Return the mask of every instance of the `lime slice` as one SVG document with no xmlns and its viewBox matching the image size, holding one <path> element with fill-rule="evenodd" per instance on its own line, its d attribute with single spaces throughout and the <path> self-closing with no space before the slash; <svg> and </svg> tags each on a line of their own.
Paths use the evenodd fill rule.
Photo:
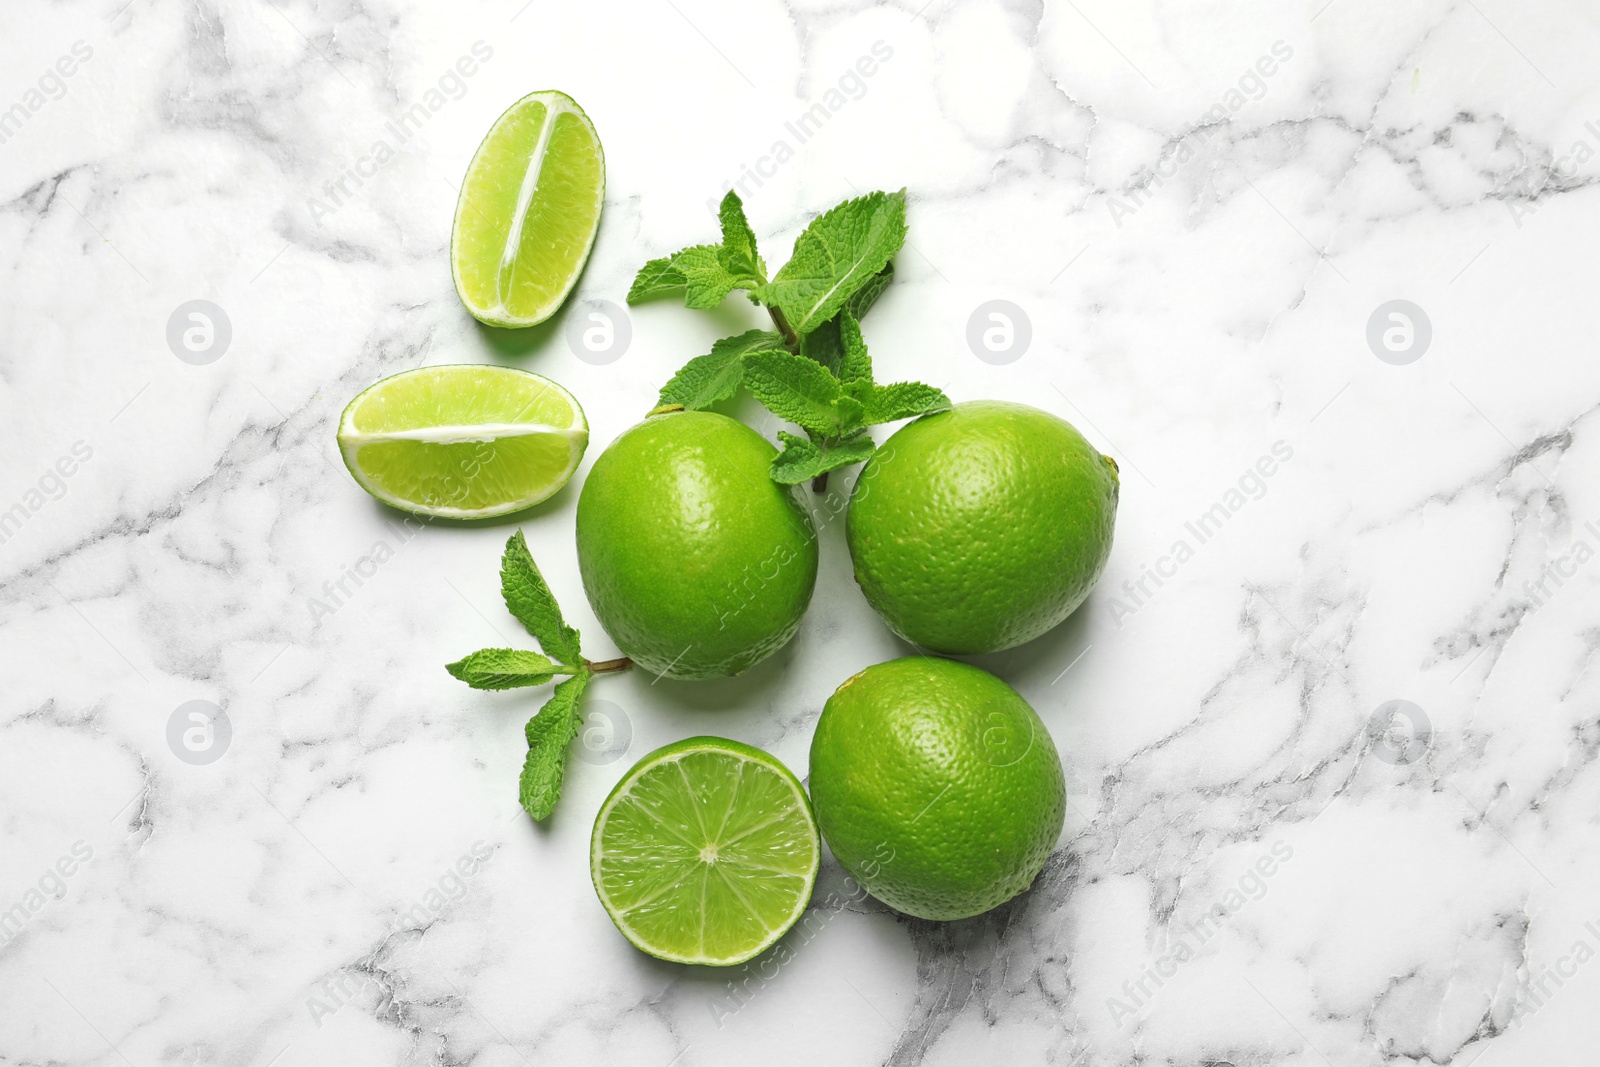
<svg viewBox="0 0 1600 1067">
<path fill-rule="evenodd" d="M 729 966 L 747 961 L 769 947 L 801 917 L 811 897 L 820 855 L 818 835 L 807 796 L 795 776 L 775 758 L 749 745 L 702 735 L 667 746 L 646 755 L 624 776 L 599 810 L 591 841 L 591 875 L 601 902 L 623 935 L 644 953 L 674 962 Z"/>
<path fill-rule="evenodd" d="M 574 285 L 593 245 L 603 204 L 605 182 L 603 149 L 593 126 L 581 108 L 563 92 L 543 91 L 524 96 L 501 115 L 477 149 L 462 184 L 452 231 L 451 258 L 456 289 L 464 305 L 478 320 L 497 326 L 524 327 L 545 321 L 558 309 Z"/>
<path fill-rule="evenodd" d="M 514 512 L 548 498 L 566 484 L 579 464 L 588 440 L 587 422 L 577 400 L 557 383 L 538 375 L 508 368 L 473 365 L 450 365 L 420 368 L 383 379 L 357 396 L 342 412 L 337 438 L 344 461 L 358 483 L 381 502 L 422 515 L 462 519 L 482 518 Z"/>
</svg>

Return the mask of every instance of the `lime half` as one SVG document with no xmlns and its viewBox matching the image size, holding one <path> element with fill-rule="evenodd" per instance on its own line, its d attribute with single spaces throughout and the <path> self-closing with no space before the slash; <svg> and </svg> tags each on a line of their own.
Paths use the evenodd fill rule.
<svg viewBox="0 0 1600 1067">
<path fill-rule="evenodd" d="M 457 291 L 468 312 L 481 321 L 496 326 L 521 327 L 540 323 L 555 313 L 574 285 L 594 243 L 604 198 L 604 155 L 595 129 L 582 109 L 565 93 L 543 90 L 520 99 L 499 117 L 476 151 L 461 187 L 451 238 L 452 269 Z"/>
<path fill-rule="evenodd" d="M 819 838 L 806 794 L 797 778 L 775 758 L 753 747 L 723 738 L 699 736 L 664 747 L 644 756 L 620 781 L 598 812 L 591 843 L 591 875 L 601 902 L 623 935 L 644 953 L 673 962 L 728 966 L 745 962 L 769 947 L 801 917 L 810 899 L 819 863 Z"/>
<path fill-rule="evenodd" d="M 435 517 L 475 519 L 511 513 L 546 499 L 567 483 L 582 458 L 588 439 L 587 423 L 577 400 L 557 383 L 538 375 L 514 369 L 474 365 L 447 365 L 415 369 L 383 379 L 355 397 L 342 414 L 337 437 L 343 459 L 357 482 L 377 499 L 403 510 Z"/>
</svg>

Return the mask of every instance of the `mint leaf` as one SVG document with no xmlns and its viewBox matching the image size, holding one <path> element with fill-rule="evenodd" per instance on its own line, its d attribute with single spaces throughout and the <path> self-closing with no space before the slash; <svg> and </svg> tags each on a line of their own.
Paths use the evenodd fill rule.
<svg viewBox="0 0 1600 1067">
<path fill-rule="evenodd" d="M 842 427 L 840 401 L 847 401 L 859 412 L 859 403 L 842 395 L 839 381 L 825 368 L 812 359 L 784 351 L 762 351 L 748 354 L 744 360 L 744 383 L 751 393 L 775 415 L 799 425 L 814 435 L 836 435 Z"/>
<path fill-rule="evenodd" d="M 670 256 L 649 261 L 637 274 L 626 299 L 631 304 L 649 297 L 683 288 L 685 305 L 694 309 L 709 309 L 717 306 L 733 289 L 752 289 L 766 283 L 766 266 L 759 254 L 754 234 L 744 214 L 740 198 L 730 190 L 721 203 L 719 218 L 723 243 L 692 246 Z"/>
<path fill-rule="evenodd" d="M 718 245 L 700 245 L 683 249 L 673 255 L 648 261 L 638 272 L 626 299 L 631 305 L 645 298 L 685 287 L 691 274 L 722 269 L 717 258 Z"/>
<path fill-rule="evenodd" d="M 564 712 L 574 711 L 593 674 L 586 669 L 558 684 L 538 714 L 525 725 L 525 736 L 530 747 L 535 747 L 554 733 L 560 733 L 551 729 L 553 725 L 558 726 Z M 579 722 L 574 722 L 572 730 L 566 737 L 570 741 L 576 734 Z"/>
<path fill-rule="evenodd" d="M 658 403 L 662 405 L 681 404 L 686 410 L 701 410 L 717 402 L 731 398 L 737 390 L 743 377 L 743 358 L 751 352 L 783 349 L 782 340 L 776 333 L 757 329 L 732 337 L 721 339 L 714 343 L 711 353 L 694 358 L 680 369 L 662 389 Z"/>
<path fill-rule="evenodd" d="M 903 382 L 883 386 L 855 384 L 851 394 L 863 404 L 863 422 L 869 425 L 895 421 L 943 410 L 951 406 L 948 397 L 936 388 L 917 382 Z"/>
<path fill-rule="evenodd" d="M 704 310 L 715 308 L 736 288 L 744 287 L 742 281 L 728 272 L 719 262 L 715 269 L 688 274 L 684 300 L 686 308 Z"/>
<path fill-rule="evenodd" d="M 550 681 L 558 671 L 559 666 L 543 655 L 529 651 L 505 648 L 501 649 L 492 648 L 476 651 L 456 662 L 445 665 L 450 674 L 474 688 L 482 690 L 498 690 L 540 685 Z"/>
<path fill-rule="evenodd" d="M 837 319 L 841 350 L 841 356 L 838 375 L 842 383 L 847 385 L 857 382 L 872 383 L 871 360 L 867 350 L 857 317 L 848 308 L 841 311 Z"/>
<path fill-rule="evenodd" d="M 860 424 L 870 425 L 899 420 L 948 408 L 950 404 L 948 397 L 936 388 L 915 382 L 903 382 L 880 387 L 873 382 L 871 360 L 856 317 L 847 306 L 837 317 L 842 351 L 838 373 L 846 399 L 854 399 L 861 404 Z"/>
<path fill-rule="evenodd" d="M 753 288 L 766 282 L 766 265 L 759 253 L 755 236 L 743 211 L 742 202 L 735 192 L 729 190 L 720 205 L 719 218 L 723 240 L 717 256 L 723 268 L 736 279 L 740 288 Z"/>
<path fill-rule="evenodd" d="M 522 806 L 536 821 L 542 821 L 552 813 L 559 798 L 568 747 L 578 732 L 581 722 L 577 706 L 591 675 L 585 670 L 559 684 L 551 697 L 525 728 L 529 749 L 520 778 L 519 797 Z"/>
<path fill-rule="evenodd" d="M 507 608 L 539 643 L 542 649 L 562 664 L 576 666 L 582 662 L 579 632 L 565 624 L 559 607 L 531 555 L 520 529 L 508 539 L 502 558 L 501 571 L 502 594 Z"/>
<path fill-rule="evenodd" d="M 748 286 L 724 267 L 720 257 L 721 248 L 717 245 L 700 245 L 686 248 L 668 257 L 649 261 L 638 273 L 627 296 L 627 302 L 632 304 L 646 298 L 683 288 L 685 306 L 696 309 L 714 308 L 735 288 Z"/>
<path fill-rule="evenodd" d="M 837 377 L 839 372 L 843 354 L 840 338 L 839 316 L 836 316 L 813 331 L 800 337 L 800 353 L 822 365 Z"/>
<path fill-rule="evenodd" d="M 876 448 L 872 439 L 864 433 L 833 444 L 813 441 L 780 431 L 778 435 L 786 448 L 771 462 L 770 477 L 780 484 L 792 485 L 804 482 L 836 469 L 864 461 L 871 457 Z"/>
<path fill-rule="evenodd" d="M 864 317 L 893 280 L 894 272 L 893 262 L 889 262 L 876 274 L 846 300 L 844 307 L 858 320 Z"/>
<path fill-rule="evenodd" d="M 859 336 L 859 321 L 873 305 L 893 278 L 894 268 L 891 262 L 848 299 L 838 314 L 801 338 L 801 353 L 815 360 L 846 381 L 843 368 L 846 346 L 842 338 L 844 316 L 849 313 L 856 321 Z M 869 364 L 867 377 L 871 378 Z"/>
<path fill-rule="evenodd" d="M 777 273 L 772 281 L 755 289 L 753 294 L 763 303 L 779 307 L 797 334 L 808 334 L 832 318 L 852 295 L 867 285 L 901 247 L 905 239 L 905 189 L 892 194 L 876 192 L 844 202 L 815 219 L 797 239 L 792 257 Z"/>
</svg>

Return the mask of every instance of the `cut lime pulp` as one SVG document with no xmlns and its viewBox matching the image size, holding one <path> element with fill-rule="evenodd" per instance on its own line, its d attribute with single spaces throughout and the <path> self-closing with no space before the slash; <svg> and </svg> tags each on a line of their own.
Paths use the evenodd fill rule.
<svg viewBox="0 0 1600 1067">
<path fill-rule="evenodd" d="M 594 242 L 603 205 L 605 182 L 603 149 L 593 126 L 581 108 L 565 93 L 543 90 L 520 99 L 501 115 L 477 149 L 461 186 L 451 237 L 452 272 L 459 298 L 474 317 L 493 326 L 527 327 L 546 320 L 557 310 L 577 281 Z"/>
<path fill-rule="evenodd" d="M 403 510 L 435 517 L 475 519 L 515 512 L 548 498 L 566 484 L 579 464 L 589 439 L 585 417 L 576 399 L 560 385 L 542 376 L 507 368 L 473 365 L 450 365 L 420 368 L 383 379 L 357 396 L 344 410 L 337 435 L 341 454 L 355 480 L 377 499 Z"/>
<path fill-rule="evenodd" d="M 637 947 L 658 959 L 727 967 L 750 960 L 777 941 L 802 915 L 812 895 L 820 854 L 817 830 L 803 786 L 783 764 L 763 751 L 726 739 L 702 736 L 685 740 L 645 755 L 621 780 L 599 810 L 591 841 L 591 873 L 599 898 L 622 934 Z"/>
</svg>

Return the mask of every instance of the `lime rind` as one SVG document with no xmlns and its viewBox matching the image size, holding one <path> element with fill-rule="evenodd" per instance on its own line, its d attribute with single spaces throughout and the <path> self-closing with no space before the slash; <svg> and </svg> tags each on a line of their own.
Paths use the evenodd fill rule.
<svg viewBox="0 0 1600 1067">
<path fill-rule="evenodd" d="M 819 544 L 809 512 L 791 488 L 771 482 L 768 469 L 777 449 L 740 421 L 714 412 L 684 411 L 651 417 L 618 436 L 595 461 L 582 485 L 575 517 L 579 572 L 593 613 L 622 653 L 643 669 L 673 679 L 702 679 L 743 673 L 783 648 L 798 630 L 816 583 Z"/>
<path fill-rule="evenodd" d="M 971 918 L 1009 901 L 1032 886 L 1059 840 L 1067 807 L 1065 776 L 1052 735 L 1025 698 L 1001 679 L 971 664 L 924 656 L 910 656 L 873 665 L 844 682 L 826 702 L 811 742 L 809 784 L 818 823 L 834 859 L 874 898 L 903 914 L 935 922 Z"/>
<path fill-rule="evenodd" d="M 623 936 L 642 952 L 670 962 L 732 967 L 760 955 L 793 927 L 808 907 L 820 862 L 820 840 L 807 793 L 789 769 L 764 751 L 727 739 L 705 736 L 686 739 L 647 754 L 618 782 L 597 815 L 591 839 L 591 876 L 601 903 Z M 699 793 L 685 764 L 696 760 L 704 771 L 704 757 L 738 760 L 739 776 L 728 790 Z M 672 932 L 673 937 L 684 941 L 685 912 L 697 910 L 700 927 L 695 952 L 663 944 L 650 928 Z M 708 925 L 713 922 L 741 939 L 737 947 L 707 952 Z M 603 848 L 607 835 L 628 840 L 632 856 Z M 765 852 L 751 840 L 768 832 Z M 659 772 L 675 766 L 683 781 Z M 607 873 L 622 885 L 609 889 Z M 716 859 L 705 863 L 707 850 Z"/>
<path fill-rule="evenodd" d="M 451 251 L 452 279 L 461 302 L 476 319 L 489 325 L 518 328 L 536 325 L 549 319 L 567 299 L 582 272 L 597 236 L 605 195 L 604 148 L 590 118 L 571 96 L 557 90 L 533 92 L 511 104 L 496 120 L 476 150 L 462 182 L 452 226 Z M 504 274 L 521 253 L 523 229 L 532 200 L 539 190 L 539 180 L 559 119 L 571 115 L 587 133 L 593 147 L 598 170 L 588 228 L 580 248 L 565 266 L 568 274 L 543 303 L 527 314 L 517 314 L 506 307 Z M 501 146 L 500 135 L 533 104 L 543 105 L 545 111 L 537 140 L 519 186 L 515 211 L 501 256 L 497 304 L 488 306 L 470 296 L 462 276 L 460 238 L 467 213 L 475 210 L 471 203 L 480 166 L 490 167 L 490 158 Z"/>
<path fill-rule="evenodd" d="M 420 368 L 383 379 L 356 396 L 341 413 L 337 441 L 343 461 L 356 482 L 373 497 L 396 508 L 424 516 L 464 520 L 482 519 L 514 513 L 547 499 L 566 485 L 582 460 L 588 441 L 588 426 L 578 399 L 557 383 L 543 376 L 509 368 L 462 364 Z M 561 458 L 560 446 L 565 445 L 565 460 L 557 463 L 553 474 L 529 488 L 477 508 L 428 503 L 398 492 L 392 484 L 370 473 L 373 453 L 411 446 L 438 446 L 447 451 L 452 445 L 499 444 L 505 454 L 498 474 L 503 480 L 518 458 L 527 460 L 535 448 Z M 567 426 L 513 421 L 412 426 L 389 430 L 358 427 L 358 417 L 368 402 L 395 388 L 397 380 L 421 375 L 442 378 L 468 371 L 481 383 L 499 378 L 504 392 L 530 387 L 559 396 L 571 409 L 572 422 Z M 448 381 L 431 388 L 444 401 L 451 396 Z M 480 472 L 491 465 L 479 463 Z M 363 463 L 364 451 L 370 459 Z"/>
</svg>

